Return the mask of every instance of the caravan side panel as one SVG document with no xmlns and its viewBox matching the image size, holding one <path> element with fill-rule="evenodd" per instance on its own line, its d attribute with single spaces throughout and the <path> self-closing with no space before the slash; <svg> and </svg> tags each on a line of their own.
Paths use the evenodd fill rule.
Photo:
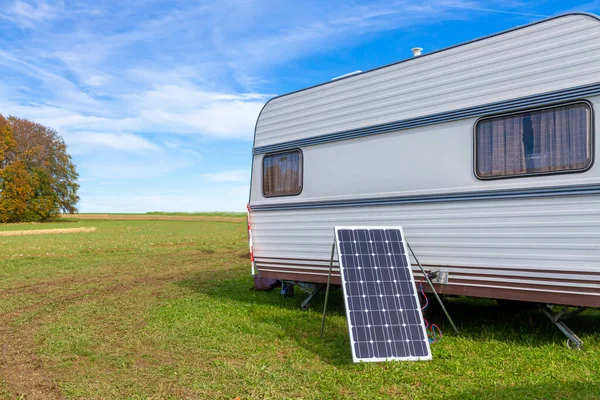
<svg viewBox="0 0 600 400">
<path fill-rule="evenodd" d="M 427 270 L 440 270 L 449 272 L 448 286 L 439 286 L 441 293 L 464 294 L 476 296 L 517 299 L 550 303 L 600 307 L 600 194 L 592 196 L 560 196 L 543 198 L 486 200 L 430 203 L 274 211 L 260 211 L 252 214 L 256 265 L 262 276 L 301 281 L 325 282 L 328 274 L 329 258 L 335 225 L 367 225 L 402 226 L 408 241 Z M 339 282 L 339 271 L 335 268 L 333 274 L 335 284 Z"/>
</svg>

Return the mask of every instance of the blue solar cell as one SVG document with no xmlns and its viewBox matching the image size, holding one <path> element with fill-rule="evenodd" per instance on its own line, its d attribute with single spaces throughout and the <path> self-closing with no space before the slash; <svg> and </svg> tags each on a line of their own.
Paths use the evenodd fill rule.
<svg viewBox="0 0 600 400">
<path fill-rule="evenodd" d="M 347 315 L 354 362 L 365 361 L 408 360 L 423 360 L 432 359 L 422 315 L 417 296 L 416 287 L 410 266 L 401 228 L 336 227 L 336 241 Z"/>
</svg>

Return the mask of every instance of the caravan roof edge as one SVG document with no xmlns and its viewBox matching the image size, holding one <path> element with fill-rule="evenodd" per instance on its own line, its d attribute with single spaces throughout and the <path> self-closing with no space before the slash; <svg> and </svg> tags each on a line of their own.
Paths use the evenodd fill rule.
<svg viewBox="0 0 600 400">
<path fill-rule="evenodd" d="M 549 21 L 570 16 L 577 16 L 577 15 L 590 17 L 600 22 L 600 16 L 589 12 L 571 12 L 561 14 L 515 27 L 502 31 L 463 42 L 423 54 L 417 57 L 412 57 L 397 61 L 364 71 L 363 72 L 339 78 L 333 81 L 327 81 L 273 97 L 267 101 L 259 113 L 257 119 L 257 123 L 263 111 L 270 102 L 277 99 L 294 94 L 322 86 L 334 84 L 347 79 L 359 76 L 378 70 L 408 62 L 417 58 L 421 59 L 426 57 L 456 48 L 494 37 Z"/>
</svg>

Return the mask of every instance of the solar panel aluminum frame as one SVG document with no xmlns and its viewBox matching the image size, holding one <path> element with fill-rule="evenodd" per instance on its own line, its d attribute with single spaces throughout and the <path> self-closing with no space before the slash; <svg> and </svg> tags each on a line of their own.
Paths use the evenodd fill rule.
<svg viewBox="0 0 600 400">
<path fill-rule="evenodd" d="M 420 325 L 423 331 L 423 335 L 427 351 L 427 356 L 391 357 L 383 358 L 379 357 L 367 358 L 361 358 L 357 357 L 354 344 L 355 340 L 353 336 L 350 312 L 348 301 L 349 296 L 346 291 L 346 280 L 338 235 L 338 230 L 399 230 L 401 235 L 401 242 L 405 250 L 404 256 L 411 281 L 413 285 L 413 292 L 415 304 L 419 305 L 418 293 L 416 289 L 416 284 L 409 259 L 405 237 L 402 227 L 382 226 L 334 226 L 335 236 L 335 244 L 337 253 L 345 306 L 348 325 L 349 336 L 351 344 L 351 348 L 352 358 L 354 363 L 363 362 L 377 362 L 392 361 L 396 360 L 401 361 L 424 361 L 432 359 L 431 351 L 422 313 L 420 309 L 418 313 Z"/>
</svg>

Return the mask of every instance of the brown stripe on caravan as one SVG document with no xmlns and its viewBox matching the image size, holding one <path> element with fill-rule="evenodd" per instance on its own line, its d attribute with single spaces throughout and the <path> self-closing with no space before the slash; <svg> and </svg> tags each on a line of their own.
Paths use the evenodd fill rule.
<svg viewBox="0 0 600 400">
<path fill-rule="evenodd" d="M 258 270 L 262 273 L 262 271 L 267 271 L 279 273 L 282 272 L 287 272 L 296 273 L 297 270 L 302 273 L 313 274 L 320 274 L 327 275 L 329 271 L 329 266 L 317 265 L 313 264 L 309 265 L 305 264 L 288 264 L 284 266 L 277 264 L 269 264 L 256 262 L 255 265 Z M 339 276 L 339 267 L 333 265 L 332 271 L 332 275 L 336 275 Z M 310 279 L 309 282 L 313 282 Z"/>
<path fill-rule="evenodd" d="M 534 283 L 518 282 L 508 282 L 500 281 L 502 282 L 489 281 L 473 280 L 468 278 L 460 279 L 461 278 L 455 279 L 450 278 L 452 285 L 467 284 L 467 285 L 486 286 L 509 287 L 514 288 L 542 290 L 542 291 L 561 292 L 584 293 L 600 297 L 600 290 L 596 288 L 567 286 L 547 285 Z"/>
<path fill-rule="evenodd" d="M 511 275 L 505 273 L 513 271 L 531 273 L 552 273 L 568 275 L 576 275 L 596 276 L 600 277 L 600 273 L 592 272 L 586 273 L 578 271 L 576 272 L 548 270 L 541 270 L 489 267 L 477 267 L 455 266 L 423 265 L 425 270 L 444 270 L 450 272 L 450 279 L 453 281 L 460 278 L 452 278 L 457 275 L 467 280 L 470 277 L 493 278 L 511 279 L 518 280 L 534 280 L 546 282 L 556 282 L 559 280 L 570 283 L 579 284 L 589 284 L 595 281 L 576 279 L 570 277 L 558 278 L 539 277 L 534 275 L 525 276 Z M 283 258 L 261 258 L 264 260 L 269 259 L 274 261 L 257 262 L 257 267 L 268 267 L 271 269 L 278 269 L 285 270 L 285 266 L 300 267 L 308 267 L 328 270 L 329 266 L 329 261 L 319 260 L 314 260 L 324 264 L 319 264 L 311 263 L 309 259 L 295 259 L 296 262 L 280 262 Z M 452 271 L 455 268 L 491 271 L 496 271 L 503 274 L 497 274 L 472 272 L 464 272 Z M 420 270 L 416 265 L 412 265 L 413 272 L 421 276 Z M 340 269 L 336 261 L 333 265 L 334 270 Z M 294 260 L 287 257 L 285 260 Z"/>
<path fill-rule="evenodd" d="M 313 267 L 324 268 L 329 269 L 329 262 L 326 264 L 312 264 L 304 261 L 306 260 L 301 260 L 304 262 L 295 263 L 291 262 L 266 261 L 256 261 L 255 257 L 255 263 L 262 265 L 268 265 L 272 267 L 285 266 L 300 266 Z M 333 269 L 339 269 L 339 265 L 337 263 L 333 263 Z"/>
<path fill-rule="evenodd" d="M 458 277 L 453 277 L 452 268 L 456 266 L 446 266 L 424 265 L 425 269 L 445 269 L 450 271 L 449 285 L 435 284 L 436 290 L 441 294 L 517 300 L 565 305 L 595 307 L 600 307 L 600 289 L 574 286 L 563 286 L 522 282 L 501 282 L 490 280 L 496 278 L 520 280 L 536 280 L 556 283 L 556 279 L 521 276 L 469 273 L 455 273 Z M 274 279 L 320 283 L 327 283 L 328 265 L 329 261 L 313 260 L 324 264 L 315 264 L 306 259 L 285 259 L 298 262 L 290 262 L 285 264 L 276 262 L 263 263 L 257 262 L 257 267 L 261 276 Z M 335 264 L 331 282 L 336 285 L 342 284 Z M 535 272 L 535 270 L 527 270 L 496 268 L 486 267 L 480 269 L 503 271 L 520 271 Z M 590 283 L 590 281 L 584 281 L 565 277 L 563 281 L 571 283 Z M 568 274 L 568 271 L 547 271 L 552 273 L 557 272 Z M 413 265 L 413 272 L 421 272 Z M 276 259 L 263 257 L 262 259 L 282 260 L 283 258 Z M 486 280 L 475 280 L 471 278 L 486 278 Z M 472 269 L 478 269 L 478 267 L 468 267 Z M 428 287 L 423 288 L 429 292 Z M 289 267 L 295 267 L 292 271 Z M 589 275 L 599 275 L 593 273 Z"/>
<path fill-rule="evenodd" d="M 295 281 L 302 282 L 323 283 L 327 283 L 328 273 L 317 273 L 311 272 L 307 274 L 306 272 L 298 270 L 299 271 L 289 271 L 283 272 L 268 270 L 258 269 L 261 277 L 267 278 L 271 278 L 279 280 Z M 335 285 L 341 285 L 341 280 L 339 274 L 332 274 L 331 283 Z"/>
<path fill-rule="evenodd" d="M 533 280 L 547 282 L 564 282 L 578 284 L 595 284 L 595 281 L 566 278 L 552 278 L 532 276 L 514 276 L 494 274 L 480 274 L 460 272 L 454 272 L 450 270 L 451 273 L 449 277 L 453 282 L 461 278 L 466 279 L 473 277 L 490 278 L 512 279 L 519 280 Z M 413 272 L 419 273 L 421 270 L 414 270 L 413 268 Z M 600 289 L 595 289 L 596 291 L 600 291 Z M 547 287 L 546 284 L 542 286 Z"/>
<path fill-rule="evenodd" d="M 436 283 L 435 287 L 439 294 L 487 298 L 524 301 L 549 304 L 574 306 L 591 307 L 600 307 L 600 296 L 587 294 L 569 293 L 556 293 L 543 291 L 516 289 L 503 287 L 479 286 L 454 285 L 437 285 Z"/>
<path fill-rule="evenodd" d="M 422 264 L 425 270 L 434 269 L 450 270 L 454 268 L 469 269 L 502 271 L 527 272 L 538 272 L 562 274 L 573 274 L 591 276 L 600 276 L 600 271 L 590 271 L 542 270 L 527 268 L 506 268 L 502 267 L 480 266 L 447 265 L 446 265 Z M 259 257 L 255 256 L 255 260 L 258 261 L 264 260 L 264 262 L 272 263 L 277 262 L 277 264 L 286 265 L 291 265 L 286 263 L 280 263 L 279 260 L 292 261 L 294 265 L 302 265 L 319 266 L 312 263 L 316 262 L 325 264 L 328 268 L 330 260 L 276 257 Z M 336 267 L 339 261 L 334 260 L 333 266 Z M 418 268 L 418 265 L 413 265 L 413 269 Z"/>
<path fill-rule="evenodd" d="M 559 293 L 551 291 L 529 288 L 526 284 L 518 287 L 508 284 L 501 287 L 490 285 L 484 282 L 479 282 L 475 284 L 462 284 L 458 282 L 447 285 L 434 285 L 439 294 L 498 299 L 504 299 L 561 305 L 592 307 L 600 307 L 600 295 L 588 293 Z M 259 270 L 262 277 L 283 280 L 304 282 L 323 283 L 327 283 L 327 274 L 314 274 L 313 272 L 307 273 L 301 270 L 291 272 L 269 271 Z M 339 275 L 332 274 L 331 283 L 340 286 L 341 282 Z M 424 286 L 425 291 L 430 292 L 429 288 Z"/>
<path fill-rule="evenodd" d="M 561 270 L 542 270 L 527 268 L 507 268 L 501 267 L 479 266 L 446 265 L 442 265 L 422 264 L 425 269 L 445 269 L 443 270 L 454 268 L 468 269 L 487 270 L 506 271 L 525 272 L 541 272 L 563 274 L 572 274 L 594 276 L 600 276 L 600 271 L 577 271 L 569 270 L 571 271 Z M 418 265 L 413 265 L 413 268 L 418 268 Z"/>
<path fill-rule="evenodd" d="M 439 294 L 497 299 L 505 299 L 550 304 L 589 307 L 600 307 L 600 296 L 587 293 L 583 294 L 575 293 L 558 293 L 549 291 L 533 290 L 525 290 L 522 288 L 498 287 L 489 285 L 473 286 L 461 284 L 456 284 L 444 285 L 434 284 L 435 287 Z M 307 274 L 300 270 L 292 272 L 266 271 L 260 270 L 261 277 L 283 280 L 304 282 L 323 283 L 327 283 L 327 274 Z M 339 275 L 332 275 L 331 282 L 336 285 L 340 285 L 341 281 Z M 425 291 L 430 292 L 429 288 L 424 287 Z"/>
<path fill-rule="evenodd" d="M 277 261 L 281 260 L 297 262 L 316 262 L 329 264 L 331 260 L 315 259 L 294 258 L 278 257 L 263 257 L 255 256 L 255 260 L 260 261 L 258 260 L 263 260 L 266 262 L 270 262 L 269 260 Z M 337 264 L 337 260 L 334 260 L 334 264 Z"/>
</svg>

